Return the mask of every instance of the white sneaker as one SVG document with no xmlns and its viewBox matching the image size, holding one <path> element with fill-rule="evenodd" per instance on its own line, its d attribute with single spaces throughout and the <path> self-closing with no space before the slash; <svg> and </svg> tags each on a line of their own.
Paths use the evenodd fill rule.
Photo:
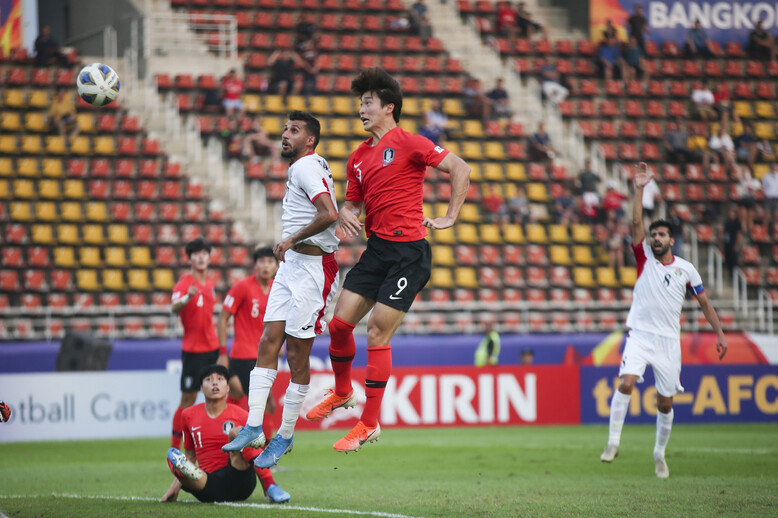
<svg viewBox="0 0 778 518">
<path fill-rule="evenodd" d="M 608 443 L 600 457 L 601 461 L 609 463 L 613 461 L 618 455 L 618 446 L 610 443 Z"/>
<path fill-rule="evenodd" d="M 655 455 L 654 457 L 655 469 L 655 473 L 657 477 L 661 479 L 665 479 L 669 477 L 669 469 L 665 460 L 664 456 L 659 456 Z"/>
</svg>

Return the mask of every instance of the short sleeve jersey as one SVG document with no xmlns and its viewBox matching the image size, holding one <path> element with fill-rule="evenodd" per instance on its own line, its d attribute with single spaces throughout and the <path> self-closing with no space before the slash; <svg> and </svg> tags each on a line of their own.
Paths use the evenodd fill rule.
<svg viewBox="0 0 778 518">
<path fill-rule="evenodd" d="M 182 346 L 183 351 L 193 353 L 201 353 L 208 352 L 218 349 L 219 345 L 213 320 L 213 310 L 215 303 L 215 289 L 213 283 L 208 279 L 203 283 L 198 282 L 191 274 L 187 274 L 174 286 L 171 302 L 174 303 L 186 295 L 192 284 L 199 290 L 198 294 L 191 298 L 179 313 L 184 331 Z"/>
<path fill-rule="evenodd" d="M 235 316 L 235 335 L 230 353 L 230 357 L 234 359 L 256 359 L 258 350 L 258 346 L 263 330 L 263 321 L 272 280 L 271 280 L 266 292 L 260 285 L 255 276 L 251 275 L 236 283 L 229 291 L 223 302 L 223 310 Z"/>
<path fill-rule="evenodd" d="M 239 100 L 242 93 L 244 89 L 244 84 L 242 80 L 238 78 L 232 79 L 227 79 L 223 82 L 222 86 L 224 90 L 223 98 L 227 100 Z"/>
<path fill-rule="evenodd" d="M 283 213 L 282 218 L 283 238 L 287 238 L 310 223 L 317 214 L 317 210 L 313 202 L 321 195 L 326 195 L 330 197 L 337 210 L 337 203 L 335 198 L 333 178 L 326 160 L 314 152 L 300 158 L 289 167 L 286 193 L 283 200 Z M 339 240 L 335 234 L 336 223 L 332 223 L 328 228 L 317 234 L 302 241 L 302 243 L 314 245 L 320 248 L 326 253 L 334 252 L 338 246 Z"/>
<path fill-rule="evenodd" d="M 229 455 L 220 448 L 229 442 L 228 434 L 233 427 L 243 426 L 249 414 L 237 405 L 227 404 L 226 408 L 219 416 L 212 418 L 207 414 L 204 402 L 182 410 L 184 448 L 188 450 L 195 450 L 199 467 L 209 474 L 228 465 Z"/>
<path fill-rule="evenodd" d="M 365 205 L 365 230 L 367 237 L 374 235 L 390 241 L 416 241 L 424 238 L 427 234 L 423 224 L 423 182 L 427 166 L 437 167 L 449 152 L 433 143 L 425 137 L 407 132 L 396 126 L 384 135 L 375 147 L 370 145 L 372 138 L 364 142 L 351 154 L 347 164 L 348 187 L 346 201 L 363 201 Z"/>
<path fill-rule="evenodd" d="M 681 258 L 675 256 L 670 264 L 663 264 L 655 257 L 649 245 L 644 238 L 640 243 L 631 245 L 637 261 L 638 277 L 633 293 L 633 301 L 626 322 L 628 328 L 644 331 L 671 338 L 680 338 L 680 318 L 686 292 L 697 295 L 704 291 L 700 275 L 692 264 Z"/>
</svg>

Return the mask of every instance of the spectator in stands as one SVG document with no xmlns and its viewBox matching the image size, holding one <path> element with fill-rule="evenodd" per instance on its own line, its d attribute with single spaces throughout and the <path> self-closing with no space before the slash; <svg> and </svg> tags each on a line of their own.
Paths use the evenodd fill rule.
<svg viewBox="0 0 778 518">
<path fill-rule="evenodd" d="M 563 225 L 568 225 L 577 221 L 576 208 L 575 199 L 569 187 L 564 186 L 559 196 L 555 198 L 555 202 L 554 209 L 556 222 Z"/>
<path fill-rule="evenodd" d="M 661 192 L 653 177 L 645 187 L 644 186 L 643 193 L 642 202 L 644 218 L 648 219 L 648 224 L 655 220 L 656 211 L 657 205 L 662 201 Z"/>
<path fill-rule="evenodd" d="M 534 350 L 531 348 L 526 348 L 521 351 L 520 356 L 520 361 L 522 365 L 532 365 L 534 362 Z"/>
<path fill-rule="evenodd" d="M 776 156 L 775 151 L 768 139 L 764 138 L 757 142 L 757 152 L 758 158 L 760 162 L 773 162 L 776 160 Z"/>
<path fill-rule="evenodd" d="M 542 85 L 542 92 L 546 99 L 550 101 L 552 104 L 557 105 L 565 100 L 569 94 L 569 89 L 561 84 L 562 82 L 561 76 L 553 60 L 548 59 L 543 61 L 540 69 Z"/>
<path fill-rule="evenodd" d="M 651 33 L 646 19 L 643 13 L 643 9 L 641 5 L 636 5 L 633 13 L 627 20 L 627 25 L 629 38 L 635 37 L 638 46 L 644 54 L 645 52 L 645 35 Z"/>
<path fill-rule="evenodd" d="M 677 123 L 672 121 L 667 123 L 663 144 L 665 148 L 666 160 L 671 163 L 676 164 L 685 164 L 689 161 L 688 138 L 688 134 L 681 122 Z"/>
<path fill-rule="evenodd" d="M 281 163 L 280 156 L 280 149 L 277 140 L 271 138 L 267 131 L 262 126 L 260 120 L 257 118 L 253 120 L 250 130 L 242 137 L 242 157 L 252 162 L 256 162 L 265 157 L 271 157 L 273 162 L 273 167 Z"/>
<path fill-rule="evenodd" d="M 512 40 L 517 37 L 518 23 L 518 19 L 516 11 L 508 1 L 499 1 L 497 7 L 497 30 L 500 35 L 511 39 Z"/>
<path fill-rule="evenodd" d="M 740 254 L 743 244 L 743 232 L 741 223 L 738 214 L 738 210 L 735 206 L 731 206 L 729 210 L 728 217 L 724 224 L 722 238 L 723 236 L 724 263 L 728 268 L 731 275 L 735 267 L 739 266 L 740 260 Z"/>
<path fill-rule="evenodd" d="M 712 156 L 714 163 L 718 165 L 723 162 L 724 167 L 732 171 L 732 176 L 736 178 L 737 172 L 735 162 L 735 149 L 733 140 L 726 132 L 723 124 L 720 125 L 718 133 L 712 136 L 708 143 L 708 149 L 704 156 L 704 166 L 707 170 Z"/>
<path fill-rule="evenodd" d="M 463 102 L 465 109 L 470 117 L 478 118 L 484 121 L 488 120 L 491 110 L 491 100 L 485 93 L 479 79 L 468 79 L 463 93 L 464 97 Z"/>
<path fill-rule="evenodd" d="M 585 162 L 583 170 L 580 172 L 577 180 L 579 191 L 582 195 L 586 195 L 588 193 L 592 193 L 598 197 L 598 193 L 597 185 L 601 180 L 601 178 L 591 170 L 591 161 L 587 159 Z"/>
<path fill-rule="evenodd" d="M 708 139 L 706 134 L 704 125 L 691 125 L 691 134 L 688 139 L 687 146 L 690 162 L 694 162 L 698 163 L 704 160 L 708 150 Z"/>
<path fill-rule="evenodd" d="M 629 199 L 628 196 L 618 191 L 616 183 L 611 180 L 606 183 L 606 191 L 602 199 L 602 210 L 604 214 L 604 218 L 606 222 L 615 221 L 620 221 L 624 218 L 625 214 L 623 203 Z"/>
<path fill-rule="evenodd" d="M 550 136 L 545 132 L 545 123 L 539 122 L 537 131 L 532 136 L 530 140 L 530 159 L 534 161 L 543 161 L 543 162 L 551 160 L 557 155 L 551 141 Z"/>
<path fill-rule="evenodd" d="M 69 60 L 61 51 L 58 43 L 51 36 L 51 29 L 50 25 L 44 25 L 34 43 L 35 50 L 36 54 L 35 59 L 35 65 L 40 67 L 55 63 L 63 67 L 69 66 Z"/>
<path fill-rule="evenodd" d="M 448 125 L 448 117 L 442 111 L 441 101 L 437 99 L 433 99 L 429 110 L 425 111 L 425 125 L 419 130 L 419 134 L 426 137 L 438 146 L 443 146 L 446 135 L 446 129 Z"/>
<path fill-rule="evenodd" d="M 671 247 L 672 252 L 674 256 L 683 257 L 683 251 L 685 236 L 685 222 L 677 206 L 673 205 L 669 211 L 669 215 L 667 219 L 671 226 L 674 243 Z"/>
<path fill-rule="evenodd" d="M 545 39 L 546 37 L 546 31 L 544 27 L 533 20 L 532 15 L 526 8 L 526 2 L 519 2 L 516 9 L 517 23 L 519 30 L 519 36 L 525 38 L 531 39 L 536 33 L 541 33 Z"/>
<path fill-rule="evenodd" d="M 517 185 L 515 195 L 507 201 L 507 206 L 510 220 L 521 225 L 525 225 L 531 221 L 531 214 L 530 205 L 526 195 L 525 189 L 521 185 Z"/>
<path fill-rule="evenodd" d="M 286 49 L 276 49 L 270 56 L 268 60 L 268 65 L 271 69 L 269 84 L 269 89 L 270 93 L 280 95 L 284 97 L 293 90 L 294 86 L 293 82 L 296 65 L 300 62 L 300 57 Z"/>
<path fill-rule="evenodd" d="M 608 231 L 608 239 L 606 244 L 608 253 L 608 266 L 615 271 L 617 280 L 620 276 L 620 269 L 625 266 L 624 258 L 625 254 L 625 238 L 626 234 L 621 223 L 615 219 L 611 219 L 606 222 L 606 227 Z"/>
<path fill-rule="evenodd" d="M 503 197 L 495 184 L 490 183 L 488 187 L 488 192 L 482 199 L 482 205 L 484 212 L 485 220 L 491 223 L 498 223 L 501 227 L 508 222 L 509 217 L 508 210 Z"/>
<path fill-rule="evenodd" d="M 753 229 L 754 221 L 754 209 L 756 205 L 757 198 L 757 194 L 761 189 L 761 183 L 758 179 L 753 178 L 749 170 L 744 170 L 737 186 L 738 200 L 738 204 L 740 208 L 741 229 L 750 236 Z"/>
<path fill-rule="evenodd" d="M 606 28 L 602 31 L 603 37 L 602 44 L 612 40 L 617 44 L 619 43 L 619 35 L 618 30 L 611 19 L 606 19 Z"/>
<path fill-rule="evenodd" d="M 774 162 L 770 167 L 770 171 L 761 179 L 763 194 L 764 209 L 769 222 L 773 226 L 772 231 L 776 231 L 776 223 L 778 223 L 778 169 Z"/>
<path fill-rule="evenodd" d="M 315 17 L 313 13 L 308 13 L 301 17 L 295 29 L 295 45 L 297 49 L 301 44 L 314 39 L 314 36 L 317 28 L 315 24 Z"/>
<path fill-rule="evenodd" d="M 504 79 L 498 78 L 496 81 L 495 87 L 487 93 L 487 97 L 491 100 L 491 117 L 494 119 L 510 119 L 513 115 L 513 111 L 510 105 L 508 94 L 504 86 Z"/>
<path fill-rule="evenodd" d="M 749 34 L 749 40 L 746 46 L 746 50 L 749 56 L 754 59 L 769 59 L 776 62 L 776 52 L 775 43 L 773 39 L 763 27 L 763 20 L 759 19 L 756 23 L 754 28 Z"/>
<path fill-rule="evenodd" d="M 729 122 L 730 118 L 736 123 L 740 123 L 740 117 L 734 109 L 730 100 L 730 94 L 729 87 L 726 82 L 722 81 L 717 86 L 716 90 L 714 93 L 714 109 L 718 115 L 722 126 L 727 127 Z"/>
<path fill-rule="evenodd" d="M 709 59 L 713 57 L 713 53 L 710 47 L 710 42 L 704 29 L 703 29 L 700 21 L 696 20 L 694 23 L 694 28 L 689 31 L 686 43 L 686 52 L 688 57 L 691 58 L 700 57 L 704 59 Z"/>
<path fill-rule="evenodd" d="M 241 96 L 244 90 L 244 81 L 238 77 L 236 69 L 232 68 L 229 72 L 223 79 L 221 83 L 222 95 L 222 101 L 227 117 L 232 118 L 237 118 L 243 116 L 244 106 Z"/>
<path fill-rule="evenodd" d="M 297 45 L 298 62 L 301 66 L 300 93 L 307 97 L 316 93 L 316 85 L 317 77 L 320 71 L 320 67 L 318 63 L 320 54 L 313 39 L 309 39 Z"/>
<path fill-rule="evenodd" d="M 623 61 L 620 49 L 615 38 L 606 38 L 600 46 L 598 50 L 599 62 L 598 62 L 600 70 L 606 80 L 612 80 L 617 72 L 623 68 Z"/>
<path fill-rule="evenodd" d="M 417 0 L 410 6 L 409 13 L 410 15 L 409 20 L 411 31 L 418 35 L 425 42 L 431 37 L 432 31 L 431 25 L 428 16 L 428 7 L 424 4 L 424 0 Z"/>
<path fill-rule="evenodd" d="M 72 90 L 64 87 L 57 88 L 57 96 L 53 101 L 49 109 L 50 125 L 56 128 L 61 136 L 69 135 L 72 139 L 78 136 L 80 130 L 76 120 L 76 105 Z"/>
<path fill-rule="evenodd" d="M 709 81 L 704 84 L 698 83 L 693 90 L 691 95 L 691 99 L 697 112 L 702 120 L 705 121 L 713 120 L 717 118 L 717 113 L 714 108 L 715 102 L 715 98 L 711 86 L 711 82 Z"/>
<path fill-rule="evenodd" d="M 596 192 L 589 192 L 582 195 L 579 208 L 581 217 L 581 219 L 587 223 L 592 224 L 597 223 L 600 219 L 601 214 L 600 197 Z"/>
<path fill-rule="evenodd" d="M 622 74 L 624 81 L 636 80 L 639 76 L 641 81 L 647 83 L 650 79 L 650 73 L 644 57 L 644 52 L 639 46 L 638 40 L 634 37 L 630 36 L 628 44 L 623 53 Z"/>
<path fill-rule="evenodd" d="M 747 163 L 750 170 L 753 171 L 753 167 L 758 151 L 757 144 L 757 140 L 753 132 L 753 127 L 749 124 L 743 124 L 743 133 L 735 138 L 736 154 L 738 159 Z"/>
</svg>

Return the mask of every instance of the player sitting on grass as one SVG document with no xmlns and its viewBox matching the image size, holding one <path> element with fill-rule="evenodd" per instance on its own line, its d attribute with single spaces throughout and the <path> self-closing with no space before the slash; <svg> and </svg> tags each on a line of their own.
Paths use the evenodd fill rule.
<svg viewBox="0 0 778 518">
<path fill-rule="evenodd" d="M 253 492 L 256 486 L 255 470 L 262 484 L 268 499 L 275 504 L 290 501 L 290 495 L 276 484 L 269 469 L 254 468 L 252 461 L 261 453 L 260 449 L 246 448 L 241 452 L 224 453 L 221 447 L 238 434 L 237 426 L 246 421 L 247 412 L 235 405 L 227 403 L 229 373 L 224 366 L 214 364 L 206 367 L 200 375 L 201 388 L 206 402 L 186 408 L 182 413 L 185 453 L 175 448 L 168 449 L 167 463 L 176 479 L 160 501 L 174 502 L 182 488 L 202 502 L 239 501 L 247 499 Z"/>
</svg>

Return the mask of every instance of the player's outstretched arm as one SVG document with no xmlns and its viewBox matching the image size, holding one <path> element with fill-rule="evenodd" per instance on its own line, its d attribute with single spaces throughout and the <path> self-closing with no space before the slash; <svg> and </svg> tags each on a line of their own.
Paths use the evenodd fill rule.
<svg viewBox="0 0 778 518">
<path fill-rule="evenodd" d="M 720 361 L 724 357 L 728 349 L 728 345 L 726 337 L 721 327 L 720 321 L 715 310 L 710 302 L 706 292 L 703 292 L 696 295 L 697 300 L 702 310 L 704 315 L 713 328 L 717 335 L 717 340 L 716 347 Z"/>
<path fill-rule="evenodd" d="M 654 175 L 648 171 L 646 162 L 640 162 L 637 167 L 634 182 L 633 210 L 632 227 L 632 238 L 633 246 L 637 246 L 645 237 L 645 232 L 642 217 L 642 200 L 644 187 L 649 183 Z"/>
<path fill-rule="evenodd" d="M 442 217 L 434 218 L 425 217 L 423 221 L 423 225 L 432 229 L 444 229 L 453 226 L 456 220 L 467 195 L 470 182 L 470 176 L 471 168 L 464 160 L 450 152 L 440 163 L 436 169 L 448 173 L 450 177 L 451 189 L 451 196 L 446 215 Z"/>
<path fill-rule="evenodd" d="M 178 479 L 174 478 L 173 482 L 170 487 L 163 496 L 160 500 L 160 502 L 175 502 L 177 499 L 179 494 L 182 487 L 181 483 Z"/>
<path fill-rule="evenodd" d="M 360 221 L 359 218 L 362 212 L 364 203 L 363 201 L 351 201 L 347 200 L 339 212 L 338 225 L 342 232 L 348 237 L 354 237 L 358 236 L 363 225 Z"/>
</svg>

